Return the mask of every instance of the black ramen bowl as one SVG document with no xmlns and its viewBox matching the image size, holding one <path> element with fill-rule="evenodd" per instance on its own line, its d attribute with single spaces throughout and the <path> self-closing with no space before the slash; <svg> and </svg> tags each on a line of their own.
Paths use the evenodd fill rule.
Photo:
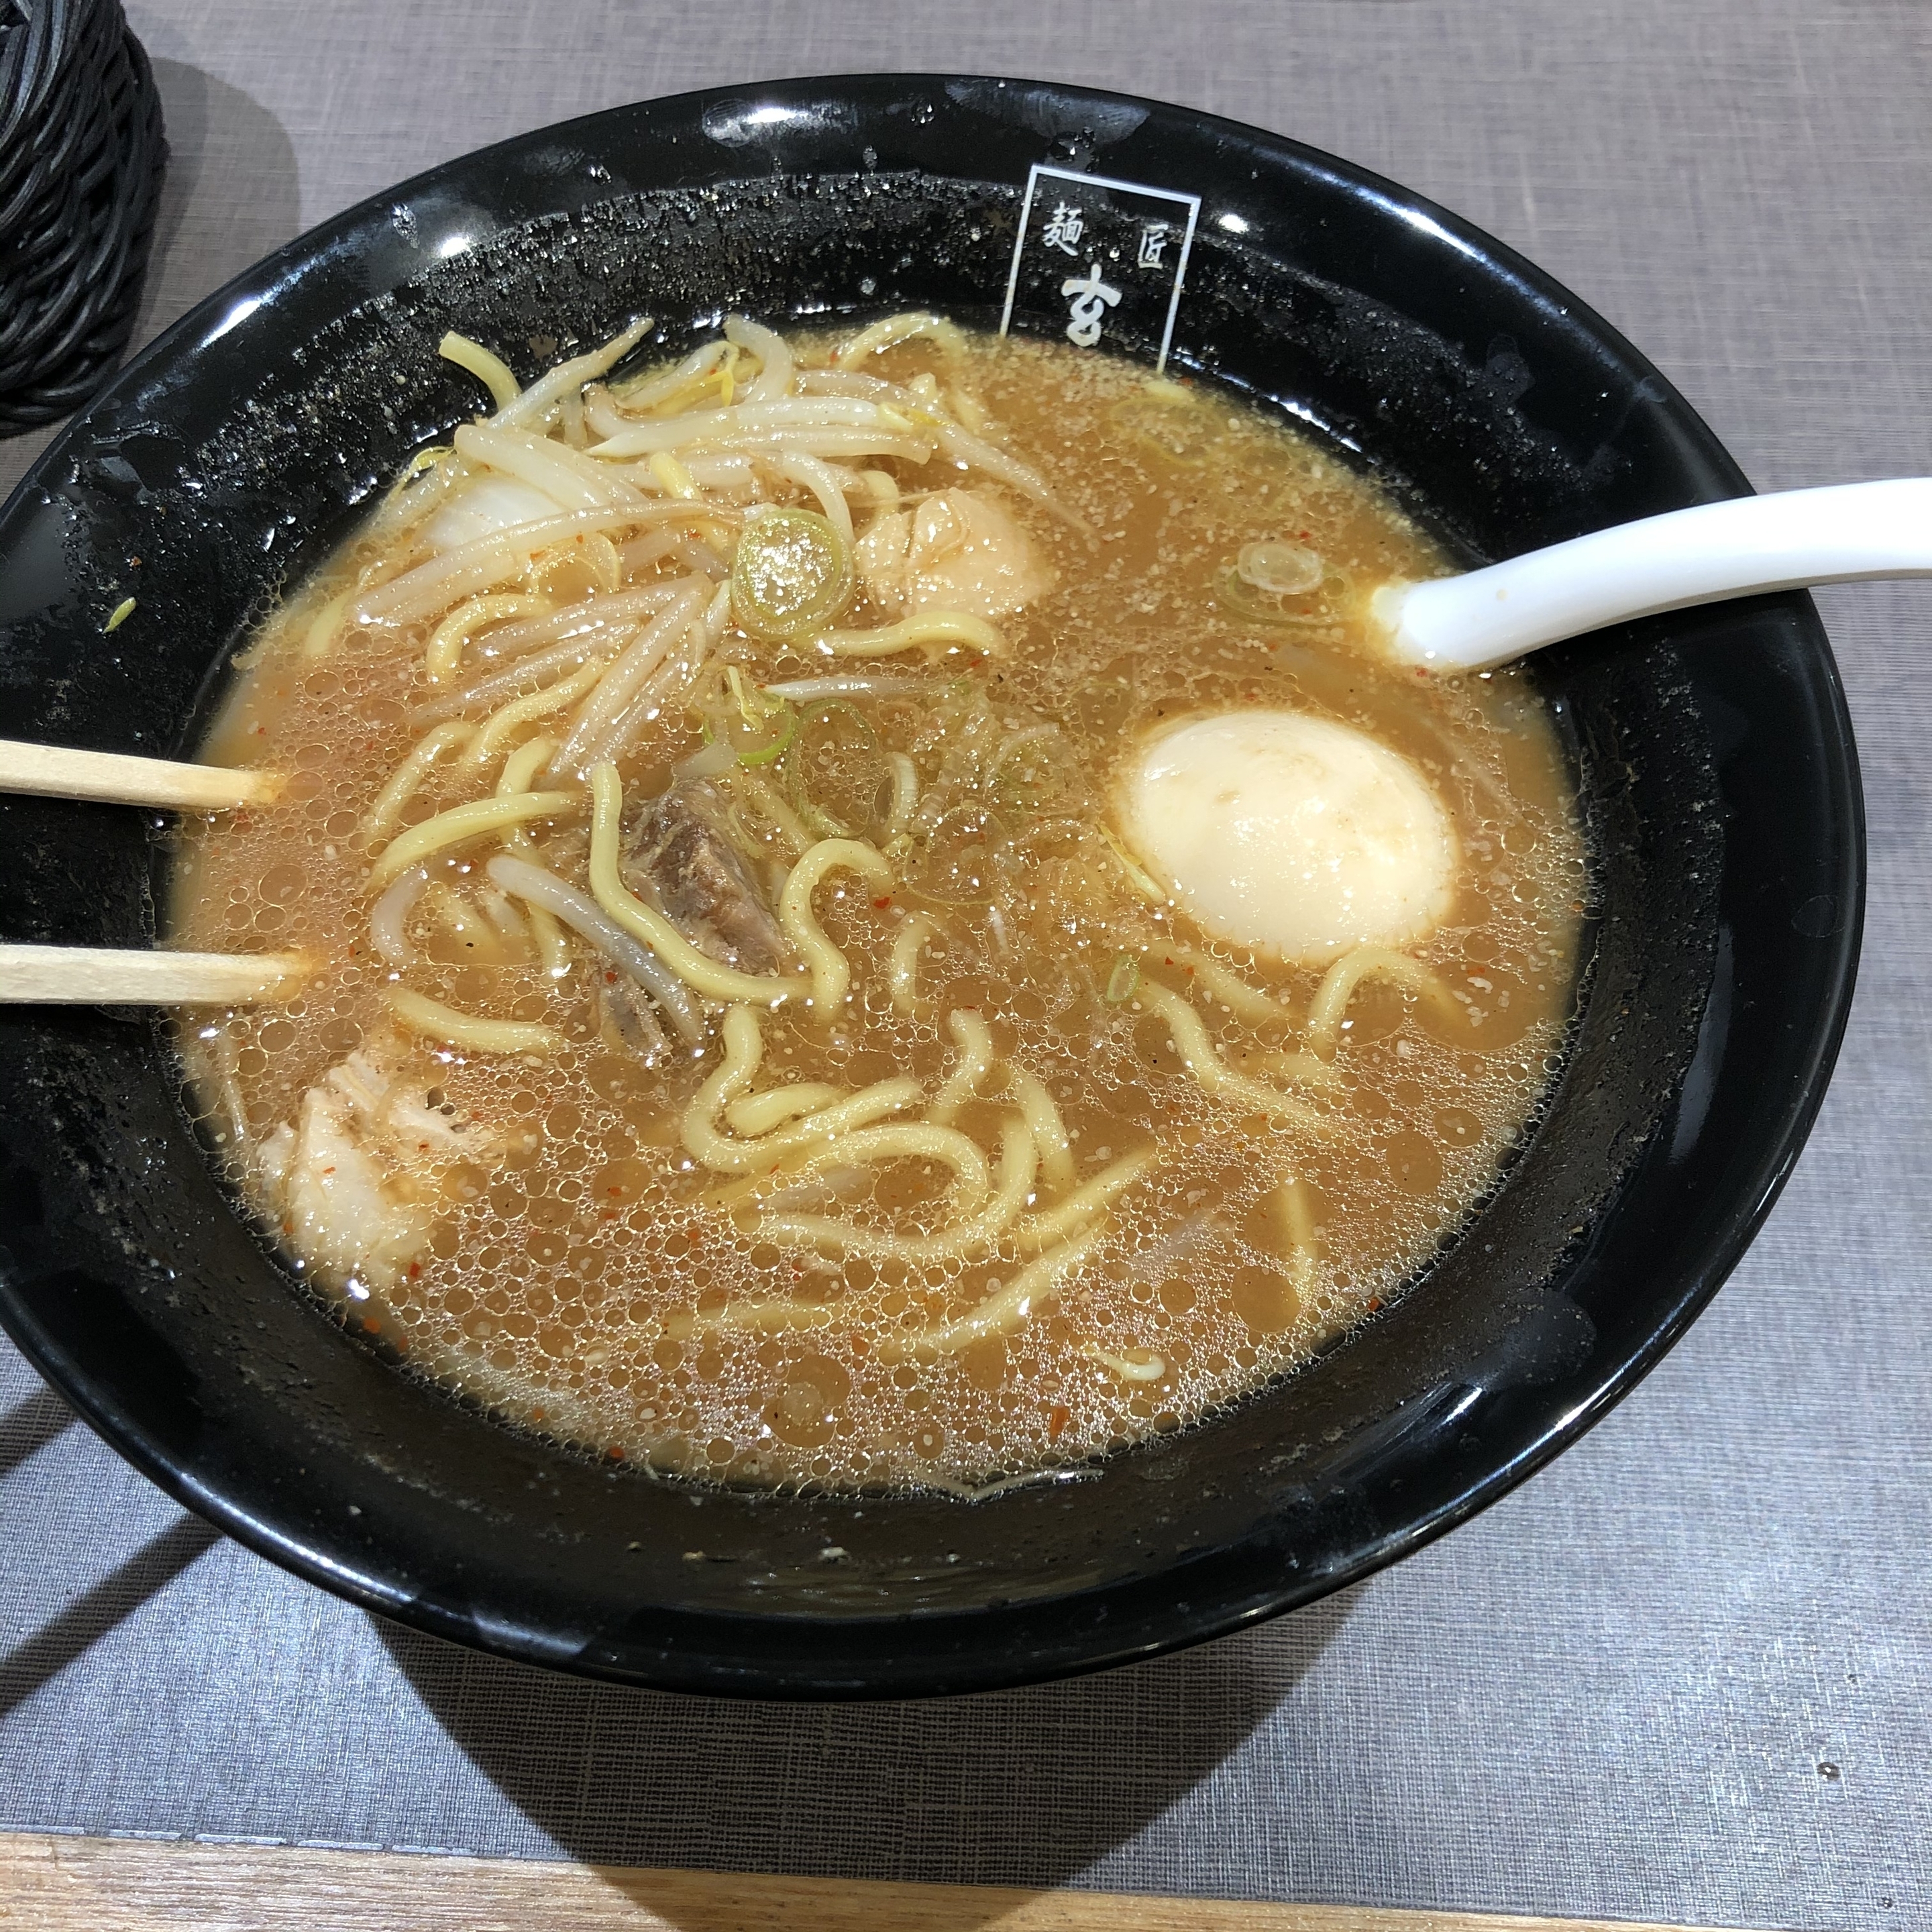
<svg viewBox="0 0 1932 1932">
<path fill-rule="evenodd" d="M 1303 1604 L 1400 1556 L 1493 1501 L 1581 1435 L 1661 1358 L 1734 1266 L 1790 1170 L 1828 1079 L 1851 994 L 1862 904 L 1862 809 L 1846 706 L 1810 602 L 1784 594 L 1629 624 L 1544 654 L 1537 676 L 1566 724 L 1595 852 L 1594 899 L 1574 1039 L 1546 1111 L 1480 1214 L 1407 1295 L 1303 1371 L 1176 1435 L 990 1500 L 742 1493 L 648 1476 L 522 1436 L 381 1359 L 311 1301 L 222 1184 L 191 1123 L 164 1024 L 134 1012 L 10 1009 L 0 1022 L 0 1320 L 35 1364 L 100 1432 L 166 1490 L 256 1551 L 376 1612 L 497 1653 L 626 1681 L 711 1693 L 844 1698 L 971 1690 L 1146 1657 Z M 475 409 L 475 385 L 435 352 L 452 326 L 501 348 L 522 374 L 649 311 L 674 350 L 734 308 L 776 320 L 928 307 L 997 322 L 1030 169 L 1051 166 L 1042 196 L 1085 208 L 1109 274 L 1132 223 L 1185 205 L 1104 188 L 1097 176 L 1200 199 L 1172 356 L 1304 422 L 1475 559 L 1748 489 L 1709 430 L 1640 354 L 1532 266 L 1445 212 L 1324 155 L 1203 114 L 1054 86 L 904 76 L 796 81 L 632 106 L 513 141 L 434 171 L 308 234 L 208 300 L 145 352 L 46 454 L 0 518 L 0 660 L 10 735 L 122 752 L 189 754 L 238 641 L 410 456 Z M 14 798 L 0 802 L 0 903 L 11 938 L 110 945 L 151 938 L 167 858 L 164 826 L 134 810 Z M 1013 326 L 1058 334 L 1070 312 L 1037 262 L 1018 278 Z M 1151 358 L 1167 320 L 1158 300 L 1108 318 L 1114 348 Z M 103 620 L 130 593 L 137 614 L 109 635 Z"/>
</svg>

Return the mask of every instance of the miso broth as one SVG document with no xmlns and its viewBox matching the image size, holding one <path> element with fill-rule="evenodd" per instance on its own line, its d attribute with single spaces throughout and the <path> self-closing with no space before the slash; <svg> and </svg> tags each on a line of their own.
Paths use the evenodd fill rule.
<svg viewBox="0 0 1932 1932">
<path fill-rule="evenodd" d="M 1384 496 L 1298 431 L 1225 393 L 1053 343 L 982 338 L 916 317 L 853 340 L 734 325 L 678 367 L 608 380 L 594 358 L 524 393 L 460 343 L 502 412 L 458 432 L 250 646 L 204 757 L 288 774 L 279 803 L 187 826 L 176 872 L 172 939 L 197 950 L 304 951 L 314 973 L 285 1003 L 184 1019 L 182 1046 L 238 1183 L 319 1293 L 434 1380 L 533 1429 L 663 1470 L 773 1484 L 964 1486 L 1075 1461 L 1181 1426 L 1295 1365 L 1397 1294 L 1466 1221 L 1535 1111 L 1558 1061 L 1572 999 L 1585 854 L 1553 722 L 1524 675 L 1426 677 L 1378 658 L 1365 610 L 1376 585 L 1449 567 Z M 1132 831 L 1135 760 L 1190 720 L 1247 714 L 1332 721 L 1390 752 L 1440 809 L 1447 870 L 1425 930 L 1296 957 L 1216 936 Z"/>
</svg>

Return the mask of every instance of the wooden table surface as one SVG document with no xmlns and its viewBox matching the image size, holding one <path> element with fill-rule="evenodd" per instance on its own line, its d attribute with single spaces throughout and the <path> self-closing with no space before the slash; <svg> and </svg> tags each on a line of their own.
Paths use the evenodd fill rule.
<svg viewBox="0 0 1932 1932">
<path fill-rule="evenodd" d="M 891 1883 L 472 1858 L 8 1833 L 0 1835 L 0 1927 L 14 1932 L 1690 1932 L 1655 1924 L 1166 1898 L 1075 1891 Z"/>
</svg>

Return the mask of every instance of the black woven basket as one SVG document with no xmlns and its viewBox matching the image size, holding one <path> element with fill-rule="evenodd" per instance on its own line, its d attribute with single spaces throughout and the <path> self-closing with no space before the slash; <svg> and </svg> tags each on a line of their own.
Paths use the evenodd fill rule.
<svg viewBox="0 0 1932 1932">
<path fill-rule="evenodd" d="M 166 152 L 160 103 L 146 54 L 127 25 L 119 0 L 0 0 L 0 436 L 58 420 L 86 401 L 116 364 L 132 331 L 150 244 Z"/>
</svg>

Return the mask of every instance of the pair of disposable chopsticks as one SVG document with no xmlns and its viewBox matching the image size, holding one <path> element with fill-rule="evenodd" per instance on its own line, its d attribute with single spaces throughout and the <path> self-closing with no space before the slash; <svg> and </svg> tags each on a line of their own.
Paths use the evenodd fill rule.
<svg viewBox="0 0 1932 1932">
<path fill-rule="evenodd" d="M 238 956 L 158 950 L 118 950 L 0 943 L 0 1004 L 237 1005 L 291 993 L 313 970 L 313 962 L 298 954 Z M 281 775 L 0 740 L 0 791 L 203 812 L 271 802 L 283 789 Z"/>
</svg>

